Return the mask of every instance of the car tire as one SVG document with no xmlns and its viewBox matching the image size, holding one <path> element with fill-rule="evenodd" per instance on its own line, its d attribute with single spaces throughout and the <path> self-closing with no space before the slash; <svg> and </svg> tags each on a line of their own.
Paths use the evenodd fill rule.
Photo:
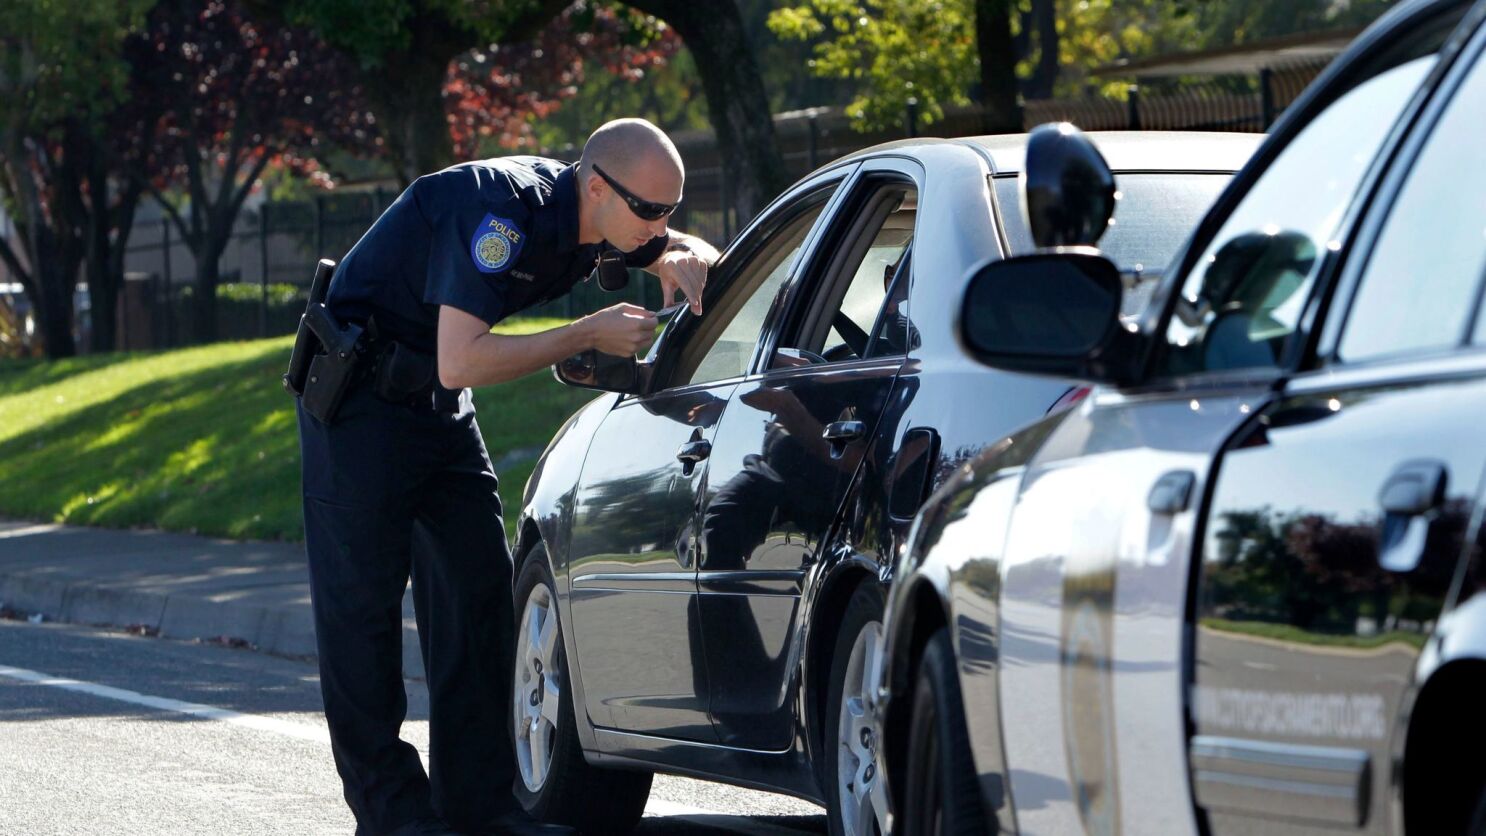
<svg viewBox="0 0 1486 836">
<path fill-rule="evenodd" d="M 857 587 L 844 610 L 831 661 L 823 754 L 829 829 L 832 836 L 877 836 L 881 831 L 881 817 L 886 811 L 885 791 L 876 764 L 877 738 L 868 701 L 876 682 L 871 669 L 881 642 L 884 598 L 880 585 L 870 580 Z"/>
<path fill-rule="evenodd" d="M 512 678 L 511 726 L 517 762 L 515 793 L 526 810 L 538 820 L 569 825 L 590 836 L 629 833 L 643 816 L 653 777 L 652 772 L 598 768 L 586 763 L 576 729 L 572 689 L 558 617 L 556 590 L 543 546 L 538 543 L 525 561 L 515 587 L 516 637 Z"/>
<path fill-rule="evenodd" d="M 896 819 L 900 836 L 955 836 L 987 833 L 989 823 L 983 809 L 976 769 L 972 758 L 954 654 L 947 628 L 941 628 L 927 642 L 914 683 L 904 788 L 901 794 L 903 805 Z"/>
</svg>

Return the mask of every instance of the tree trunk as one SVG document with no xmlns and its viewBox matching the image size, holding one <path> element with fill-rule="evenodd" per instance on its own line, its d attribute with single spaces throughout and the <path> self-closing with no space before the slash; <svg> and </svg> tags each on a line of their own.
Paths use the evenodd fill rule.
<svg viewBox="0 0 1486 836">
<path fill-rule="evenodd" d="M 86 246 L 85 273 L 90 303 L 91 320 L 90 351 L 105 352 L 116 350 L 116 326 L 118 286 L 110 272 L 111 253 L 110 238 L 110 185 L 102 151 L 95 148 L 88 158 L 86 177 L 88 188 L 89 208 L 86 232 L 87 239 Z"/>
<path fill-rule="evenodd" d="M 980 74 L 983 115 L 982 129 L 988 133 L 1014 133 L 1023 131 L 1022 111 L 1017 97 L 1016 52 L 1011 27 L 1012 0 L 975 0 L 975 25 L 978 56 L 980 60 Z"/>
<path fill-rule="evenodd" d="M 214 342 L 218 339 L 217 304 L 217 289 L 220 282 L 220 272 L 219 249 L 212 247 L 200 249 L 193 248 L 196 265 L 196 281 L 193 286 L 192 312 L 193 326 L 191 338 L 194 343 L 203 344 Z"/>
<path fill-rule="evenodd" d="M 456 163 L 442 93 L 450 61 L 463 51 L 480 44 L 476 34 L 455 25 L 434 13 L 419 13 L 405 23 L 410 32 L 410 45 L 406 53 L 389 57 L 383 66 L 360 70 L 358 75 L 370 102 L 402 189 L 418 177 Z"/>
<path fill-rule="evenodd" d="M 72 328 L 74 316 L 73 292 L 75 284 L 77 259 L 68 255 L 68 248 L 50 229 L 38 228 L 33 231 L 35 240 L 30 254 L 35 287 L 33 315 L 42 338 L 45 353 L 48 358 L 55 359 L 76 356 L 77 350 Z"/>
<path fill-rule="evenodd" d="M 740 13 L 735 2 L 695 3 L 690 0 L 629 0 L 630 6 L 665 20 L 682 38 L 696 62 L 704 86 L 710 119 L 717 138 L 719 157 L 731 192 L 730 199 L 741 227 L 788 185 L 788 178 L 776 140 L 770 108 L 753 49 L 747 39 Z"/>
<path fill-rule="evenodd" d="M 128 242 L 133 229 L 135 214 L 142 196 L 142 190 L 136 182 L 130 182 L 123 185 L 118 204 L 111 213 L 111 224 L 115 230 L 107 260 L 107 282 L 111 290 L 111 301 L 116 313 L 120 294 L 124 286 L 124 276 Z M 114 335 L 115 343 L 110 345 L 116 346 L 117 334 Z"/>
<path fill-rule="evenodd" d="M 1055 0 L 1033 0 L 1031 13 L 1037 34 L 1038 60 L 1032 74 L 1024 88 L 1028 99 L 1048 99 L 1053 97 L 1054 86 L 1059 72 L 1059 37 L 1057 26 Z"/>
</svg>

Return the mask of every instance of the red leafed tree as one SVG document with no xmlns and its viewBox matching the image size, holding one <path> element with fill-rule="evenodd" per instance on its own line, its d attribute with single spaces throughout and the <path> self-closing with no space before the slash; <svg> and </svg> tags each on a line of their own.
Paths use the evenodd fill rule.
<svg viewBox="0 0 1486 836">
<path fill-rule="evenodd" d="M 380 146 L 374 119 L 364 105 L 346 58 L 303 29 L 252 16 L 238 0 L 164 0 L 151 11 L 143 34 L 131 41 L 128 50 L 135 107 L 158 115 L 132 149 L 132 175 L 157 199 L 193 254 L 196 266 L 193 306 L 196 340 L 216 339 L 216 289 L 220 278 L 219 261 L 243 204 L 267 166 L 278 165 L 329 184 L 318 158 L 333 148 L 373 154 Z"/>
<path fill-rule="evenodd" d="M 530 120 L 544 118 L 575 94 L 587 71 L 600 69 L 639 83 L 648 72 L 669 62 L 684 46 L 673 30 L 663 23 L 632 11 L 580 4 L 569 7 L 541 29 L 531 41 L 511 45 L 495 44 L 465 53 L 450 63 L 443 94 L 454 152 L 465 159 L 477 156 L 482 140 L 493 139 L 503 148 L 519 148 L 530 144 Z"/>
</svg>

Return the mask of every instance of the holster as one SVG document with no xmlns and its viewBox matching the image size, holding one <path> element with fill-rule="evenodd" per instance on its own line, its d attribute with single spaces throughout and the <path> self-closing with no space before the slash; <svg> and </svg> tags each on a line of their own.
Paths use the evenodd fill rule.
<svg viewBox="0 0 1486 836">
<path fill-rule="evenodd" d="M 282 379 L 286 390 L 300 399 L 305 411 L 322 423 L 331 424 L 347 390 L 354 382 L 357 365 L 365 348 L 362 339 L 364 328 L 355 324 L 342 324 L 336 321 L 323 302 L 334 267 L 334 262 L 323 259 L 318 263 L 305 314 L 301 318 L 288 370 Z"/>
</svg>

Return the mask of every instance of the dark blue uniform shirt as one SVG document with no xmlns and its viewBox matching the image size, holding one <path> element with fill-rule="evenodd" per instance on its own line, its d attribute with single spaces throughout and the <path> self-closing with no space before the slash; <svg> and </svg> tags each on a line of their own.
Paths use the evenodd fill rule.
<svg viewBox="0 0 1486 836">
<path fill-rule="evenodd" d="M 517 156 L 464 163 L 419 178 L 388 208 L 338 265 L 328 294 L 327 305 L 340 320 L 362 322 L 374 315 L 380 334 L 430 354 L 435 353 L 438 310 L 441 305 L 458 308 L 491 325 L 525 308 L 559 297 L 590 274 L 604 245 L 578 243 L 578 199 L 574 166 L 546 158 Z M 662 254 L 669 240 L 664 235 L 625 255 L 632 267 L 648 266 Z"/>
</svg>

